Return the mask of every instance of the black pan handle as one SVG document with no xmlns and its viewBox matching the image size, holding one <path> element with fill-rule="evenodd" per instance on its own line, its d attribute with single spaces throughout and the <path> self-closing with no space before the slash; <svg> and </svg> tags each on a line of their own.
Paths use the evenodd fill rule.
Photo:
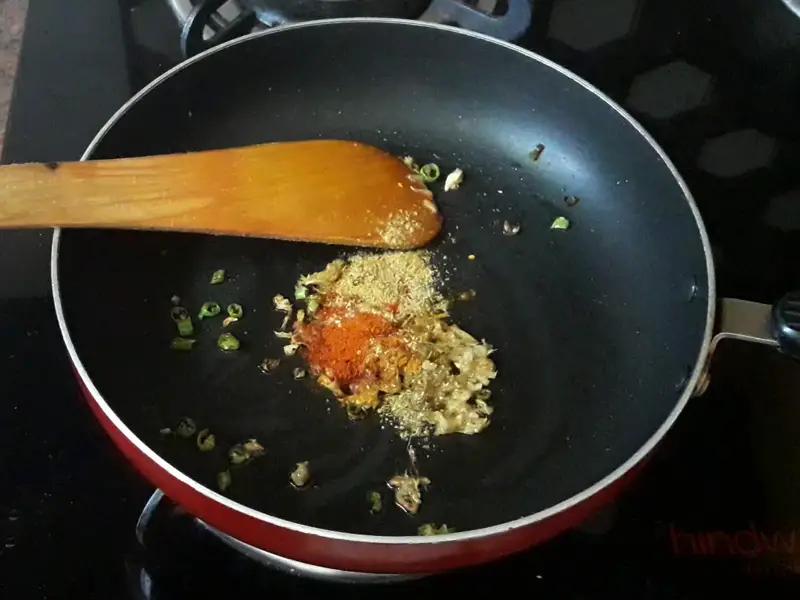
<svg viewBox="0 0 800 600">
<path fill-rule="evenodd" d="M 181 50 L 184 57 L 188 58 L 219 44 L 236 38 L 251 32 L 257 23 L 257 18 L 254 12 L 245 9 L 233 20 L 221 26 L 216 23 L 213 18 L 215 14 L 228 0 L 201 0 L 192 10 L 185 22 L 181 34 Z M 215 32 L 210 39 L 204 39 L 204 33 L 207 26 Z"/>
<path fill-rule="evenodd" d="M 712 356 L 719 342 L 728 339 L 750 342 L 769 346 L 794 359 L 800 360 L 800 291 L 794 291 L 785 295 L 772 305 L 738 299 L 724 298 L 720 301 L 718 314 L 717 331 L 711 341 L 704 372 L 694 393 L 697 397 L 706 391 L 709 381 L 708 373 Z"/>
<path fill-rule="evenodd" d="M 800 290 L 784 295 L 771 309 L 771 333 L 777 344 L 779 350 L 795 359 L 800 360 Z"/>
<path fill-rule="evenodd" d="M 529 28 L 532 16 L 532 0 L 507 0 L 508 9 L 506 13 L 498 16 L 488 15 L 458 0 L 433 0 L 430 6 L 420 19 L 428 21 L 453 23 L 463 28 L 494 37 L 506 41 L 514 41 L 521 37 Z"/>
</svg>

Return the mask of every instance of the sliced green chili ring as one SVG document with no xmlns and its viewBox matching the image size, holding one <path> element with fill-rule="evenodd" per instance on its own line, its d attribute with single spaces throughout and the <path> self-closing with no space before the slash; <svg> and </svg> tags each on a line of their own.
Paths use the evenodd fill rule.
<svg viewBox="0 0 800 600">
<path fill-rule="evenodd" d="M 211 284 L 219 284 L 224 282 L 226 278 L 226 272 L 224 269 L 220 269 L 213 272 L 210 281 Z"/>
<path fill-rule="evenodd" d="M 250 454 L 245 450 L 241 444 L 238 444 L 231 447 L 228 452 L 228 457 L 231 464 L 235 465 L 239 465 L 244 463 L 250 458 Z"/>
<path fill-rule="evenodd" d="M 223 492 L 227 490 L 230 486 L 232 481 L 230 472 L 226 470 L 221 472 L 217 474 L 217 485 L 219 490 Z"/>
<path fill-rule="evenodd" d="M 221 313 L 221 308 L 219 304 L 215 302 L 205 302 L 201 307 L 200 311 L 198 315 L 198 319 L 208 318 L 216 316 Z"/>
<path fill-rule="evenodd" d="M 196 433 L 197 429 L 196 422 L 192 419 L 187 417 L 183 417 L 178 423 L 175 429 L 175 433 L 179 436 L 184 438 L 188 438 L 192 436 Z"/>
<path fill-rule="evenodd" d="M 179 337 L 173 339 L 171 343 L 171 349 L 179 351 L 188 351 L 192 350 L 196 340 L 191 338 Z"/>
<path fill-rule="evenodd" d="M 196 439 L 196 444 L 198 449 L 202 452 L 206 452 L 210 451 L 214 449 L 216 444 L 216 440 L 214 434 L 210 433 L 209 429 L 203 429 L 197 434 Z"/>
<path fill-rule="evenodd" d="M 237 319 L 243 317 L 243 308 L 240 304 L 234 303 L 227 306 L 227 312 L 230 317 Z"/>
<path fill-rule="evenodd" d="M 419 170 L 419 174 L 421 178 L 424 183 L 431 183 L 437 180 L 440 176 L 440 170 L 439 166 L 434 163 L 429 163 L 422 166 Z"/>
<path fill-rule="evenodd" d="M 233 334 L 229 333 L 224 333 L 218 337 L 218 347 L 224 351 L 237 351 L 240 347 L 240 342 Z"/>
<path fill-rule="evenodd" d="M 173 306 L 171 310 L 171 317 L 173 321 L 177 323 L 186 319 L 190 319 L 190 315 L 186 309 L 180 306 Z"/>
</svg>

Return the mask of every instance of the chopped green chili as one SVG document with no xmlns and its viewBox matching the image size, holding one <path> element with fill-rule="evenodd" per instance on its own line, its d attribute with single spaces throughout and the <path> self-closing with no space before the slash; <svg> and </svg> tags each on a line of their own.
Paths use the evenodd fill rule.
<svg viewBox="0 0 800 600">
<path fill-rule="evenodd" d="M 196 422 L 192 419 L 187 417 L 183 417 L 178 423 L 175 429 L 175 433 L 179 436 L 185 438 L 192 437 L 196 433 L 197 429 Z"/>
<path fill-rule="evenodd" d="M 419 168 L 419 173 L 423 182 L 428 183 L 434 182 L 439 178 L 440 174 L 440 168 L 434 163 L 428 163 Z"/>
<path fill-rule="evenodd" d="M 180 336 L 184 337 L 188 337 L 194 334 L 193 325 L 191 319 L 187 319 L 182 321 L 177 322 L 177 326 L 178 330 Z"/>
<path fill-rule="evenodd" d="M 221 307 L 218 303 L 209 301 L 210 302 L 206 302 L 202 305 L 198 315 L 198 319 L 208 318 L 213 317 L 219 315 L 221 311 Z"/>
<path fill-rule="evenodd" d="M 226 277 L 226 272 L 224 269 L 220 269 L 213 272 L 210 281 L 211 284 L 219 284 L 224 282 Z"/>
<path fill-rule="evenodd" d="M 224 351 L 237 351 L 240 347 L 240 341 L 232 334 L 228 333 L 224 333 L 218 337 L 218 347 Z"/>
<path fill-rule="evenodd" d="M 175 306 L 171 309 L 171 318 L 176 324 L 180 337 L 188 337 L 194 334 L 192 321 L 187 310 L 183 307 Z"/>
<path fill-rule="evenodd" d="M 376 491 L 369 492 L 368 498 L 370 505 L 370 512 L 374 514 L 381 512 L 383 507 L 382 500 L 380 493 Z"/>
<path fill-rule="evenodd" d="M 217 485 L 220 491 L 225 492 L 230 486 L 232 481 L 230 472 L 226 470 L 221 472 L 217 474 Z"/>
<path fill-rule="evenodd" d="M 418 528 L 418 535 L 423 536 L 430 536 L 441 535 L 455 532 L 455 530 L 445 525 L 438 527 L 434 524 L 424 524 Z"/>
<path fill-rule="evenodd" d="M 567 230 L 570 226 L 570 222 L 567 218 L 563 217 L 557 217 L 553 222 L 550 227 L 551 229 L 562 230 Z"/>
<path fill-rule="evenodd" d="M 228 305 L 226 310 L 229 316 L 233 318 L 238 319 L 243 316 L 243 308 L 240 304 L 234 303 Z"/>
<path fill-rule="evenodd" d="M 250 455 L 244 448 L 241 444 L 236 444 L 230 448 L 228 452 L 228 456 L 230 463 L 234 465 L 238 465 L 242 464 L 247 461 L 250 457 Z"/>
<path fill-rule="evenodd" d="M 215 448 L 216 442 L 215 436 L 209 432 L 209 429 L 202 429 L 197 435 L 196 440 L 197 448 L 202 452 L 207 452 L 212 450 Z"/>
<path fill-rule="evenodd" d="M 187 351 L 191 350 L 196 342 L 196 339 L 188 338 L 178 337 L 173 339 L 170 346 L 172 350 L 183 351 Z"/>
<path fill-rule="evenodd" d="M 307 287 L 301 284 L 298 284 L 295 289 L 295 299 L 299 301 L 305 300 L 308 295 L 308 291 Z"/>
<path fill-rule="evenodd" d="M 244 450 L 248 455 L 249 457 L 253 457 L 258 456 L 264 453 L 265 451 L 264 447 L 255 439 L 249 439 L 241 445 Z"/>
</svg>

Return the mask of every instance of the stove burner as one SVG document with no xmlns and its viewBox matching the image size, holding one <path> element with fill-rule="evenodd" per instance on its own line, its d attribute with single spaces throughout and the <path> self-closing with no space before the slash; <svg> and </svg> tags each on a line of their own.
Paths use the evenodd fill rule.
<svg viewBox="0 0 800 600">
<path fill-rule="evenodd" d="M 796 15 L 800 18 L 800 0 L 782 0 L 785 5 Z"/>
<path fill-rule="evenodd" d="M 311 565 L 279 556 L 251 546 L 217 530 L 199 519 L 195 519 L 196 523 L 204 530 L 214 536 L 232 549 L 262 565 L 266 566 L 287 574 L 330 582 L 345 583 L 373 584 L 378 583 L 395 583 L 423 578 L 425 575 L 406 575 L 365 573 L 344 571 Z M 163 492 L 157 489 L 147 501 L 136 523 L 135 530 L 136 540 L 145 547 L 145 535 L 152 518 L 155 512 L 165 498 Z"/>
<path fill-rule="evenodd" d="M 288 24 L 324 18 L 343 17 L 391 17 L 416 19 L 427 22 L 452 25 L 509 41 L 516 40 L 526 33 L 531 23 L 532 0 L 380 0 L 377 5 L 371 0 L 307 0 L 300 2 L 293 0 L 166 0 L 182 26 L 181 49 L 187 58 L 214 46 L 252 32 Z M 504 14 L 497 13 L 501 5 L 508 7 Z"/>
</svg>

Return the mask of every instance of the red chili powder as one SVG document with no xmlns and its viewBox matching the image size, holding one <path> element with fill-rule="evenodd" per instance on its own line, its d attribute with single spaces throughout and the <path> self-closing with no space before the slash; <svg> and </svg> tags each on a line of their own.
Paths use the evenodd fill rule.
<svg viewBox="0 0 800 600">
<path fill-rule="evenodd" d="M 365 360 L 371 344 L 374 340 L 391 334 L 397 330 L 390 320 L 372 313 L 358 313 L 350 316 L 342 310 L 322 308 L 313 322 L 301 326 L 299 333 L 301 341 L 306 345 L 307 359 L 312 369 L 318 373 L 323 373 L 330 377 L 344 390 L 364 376 Z"/>
</svg>

